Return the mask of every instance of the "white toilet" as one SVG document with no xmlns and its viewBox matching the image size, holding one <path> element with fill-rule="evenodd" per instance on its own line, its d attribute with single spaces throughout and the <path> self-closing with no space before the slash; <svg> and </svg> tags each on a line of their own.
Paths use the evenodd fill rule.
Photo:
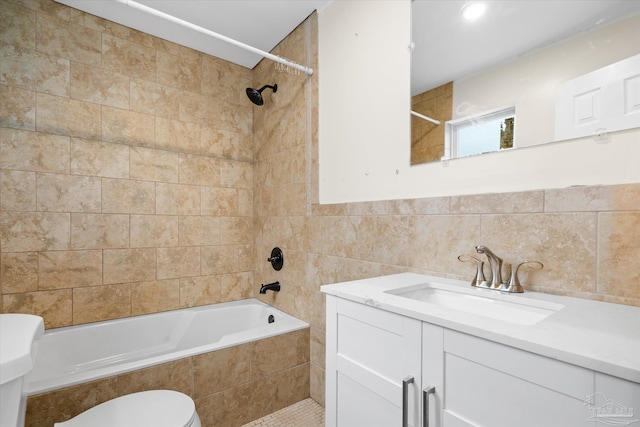
<svg viewBox="0 0 640 427">
<path fill-rule="evenodd" d="M 201 423 L 193 401 L 190 397 L 180 392 L 167 390 L 154 390 L 130 394 L 113 399 L 98 405 L 65 422 L 54 424 L 54 427 L 201 427 Z"/>
<path fill-rule="evenodd" d="M 65 422 L 54 424 L 58 427 L 202 427 L 193 401 L 190 397 L 180 392 L 167 390 L 152 390 L 122 396 L 103 403 L 88 410 Z M 26 398 L 22 398 L 22 387 L 23 377 L 32 369 L 36 354 L 34 343 L 44 332 L 43 319 L 38 316 L 19 314 L 0 314 L 0 408 L 0 427 L 23 427 L 26 410 Z"/>
</svg>

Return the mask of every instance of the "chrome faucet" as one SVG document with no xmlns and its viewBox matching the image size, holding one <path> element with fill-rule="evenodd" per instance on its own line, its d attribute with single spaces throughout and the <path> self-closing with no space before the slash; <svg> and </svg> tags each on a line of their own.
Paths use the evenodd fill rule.
<svg viewBox="0 0 640 427">
<path fill-rule="evenodd" d="M 480 259 L 466 255 L 461 255 L 457 258 L 461 261 L 476 261 L 476 275 L 472 281 L 471 286 L 490 289 L 512 293 L 520 293 L 524 292 L 518 278 L 518 271 L 521 266 L 526 266 L 531 269 L 539 269 L 543 268 L 543 264 L 536 261 L 527 261 L 507 265 L 507 276 L 510 276 L 508 282 L 503 282 L 502 275 L 502 271 L 503 259 L 499 257 L 488 248 L 482 245 L 475 246 L 477 254 L 484 254 L 488 260 L 491 271 L 491 276 L 490 280 L 486 280 L 484 276 L 484 262 Z"/>
<path fill-rule="evenodd" d="M 502 284 L 502 269 L 503 259 L 494 254 L 490 249 L 483 245 L 479 245 L 475 248 L 478 254 L 485 254 L 489 262 L 490 267 L 491 271 L 491 277 L 489 286 L 492 288 L 499 288 Z"/>
</svg>

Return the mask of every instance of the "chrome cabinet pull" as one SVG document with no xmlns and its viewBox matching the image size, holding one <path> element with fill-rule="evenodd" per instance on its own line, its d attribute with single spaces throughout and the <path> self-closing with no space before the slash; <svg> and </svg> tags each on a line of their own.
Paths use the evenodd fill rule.
<svg viewBox="0 0 640 427">
<path fill-rule="evenodd" d="M 403 380 L 402 389 L 402 427 L 408 427 L 408 389 L 410 384 L 414 382 L 414 376 L 408 376 Z"/>
<path fill-rule="evenodd" d="M 423 410 L 423 427 L 429 427 L 429 395 L 435 393 L 435 385 L 424 389 L 422 394 L 423 398 L 422 404 Z"/>
</svg>

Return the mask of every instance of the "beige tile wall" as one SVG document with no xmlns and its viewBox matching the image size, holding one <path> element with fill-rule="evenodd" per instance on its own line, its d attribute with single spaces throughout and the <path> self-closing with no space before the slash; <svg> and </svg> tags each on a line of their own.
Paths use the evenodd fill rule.
<svg viewBox="0 0 640 427">
<path fill-rule="evenodd" d="M 452 119 L 453 105 L 453 81 L 440 86 L 412 97 L 411 102 L 411 109 L 426 116 L 440 121 L 442 124 L 438 126 L 421 118 L 415 116 L 411 116 L 411 164 L 418 164 L 431 162 L 440 160 L 444 154 L 445 128 L 444 123 Z"/>
<path fill-rule="evenodd" d="M 0 311 L 41 314 L 50 328 L 236 299 L 251 296 L 253 231 L 252 109 L 244 97 L 244 88 L 251 84 L 250 70 L 46 0 L 21 1 L 0 0 L 0 87 L 2 99 L 0 110 L 0 286 L 2 297 Z"/>
</svg>

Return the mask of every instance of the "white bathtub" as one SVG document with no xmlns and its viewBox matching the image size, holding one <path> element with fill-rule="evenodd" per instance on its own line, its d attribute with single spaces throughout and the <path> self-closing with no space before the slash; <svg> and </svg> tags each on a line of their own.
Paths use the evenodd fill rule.
<svg viewBox="0 0 640 427">
<path fill-rule="evenodd" d="M 254 299 L 243 300 L 95 323 L 48 330 L 37 343 L 37 355 L 34 368 L 25 378 L 24 393 L 29 396 L 127 372 L 167 362 L 309 327 L 307 323 Z M 270 315 L 274 321 L 269 323 Z"/>
</svg>

